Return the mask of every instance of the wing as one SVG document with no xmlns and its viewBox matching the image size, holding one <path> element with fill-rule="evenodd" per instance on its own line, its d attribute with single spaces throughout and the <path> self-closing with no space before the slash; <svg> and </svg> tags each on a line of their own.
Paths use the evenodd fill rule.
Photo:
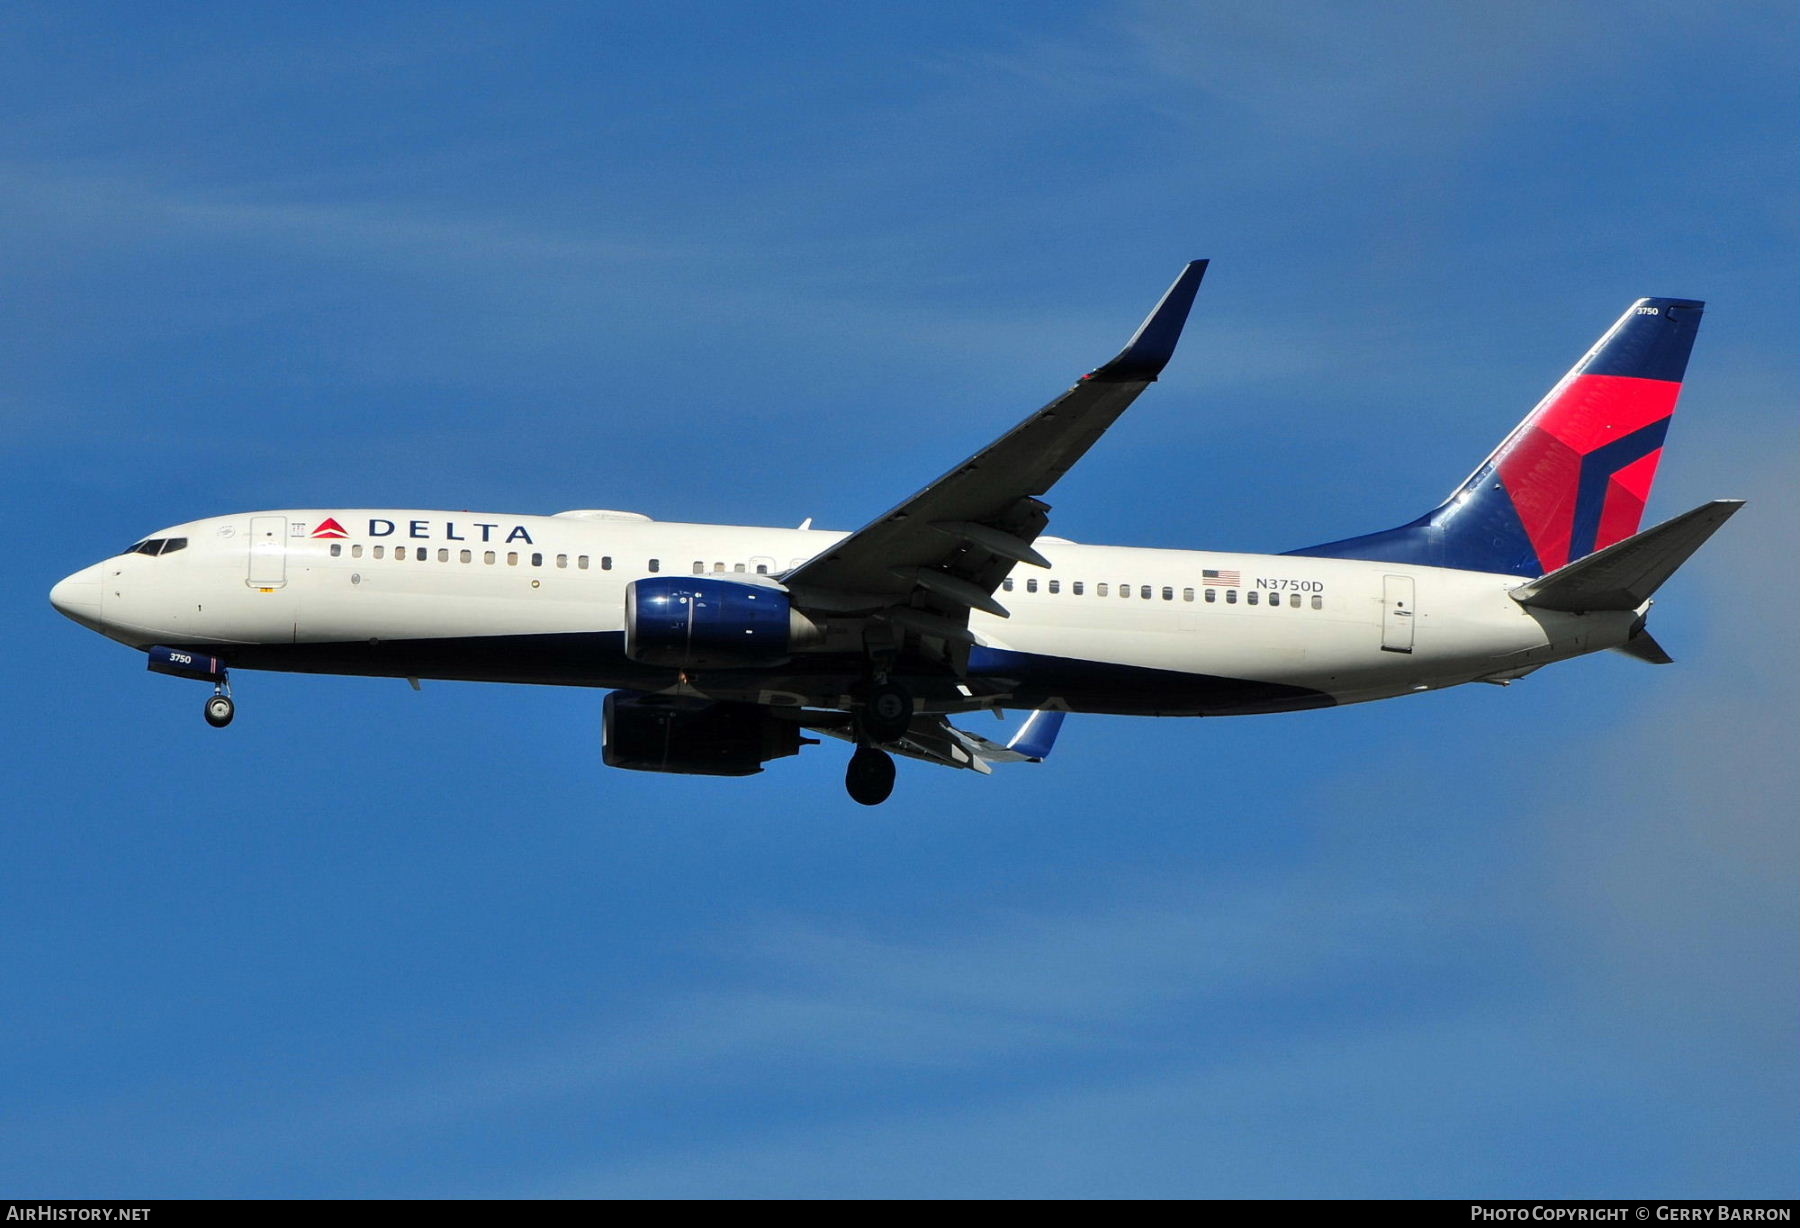
<svg viewBox="0 0 1800 1228">
<path fill-rule="evenodd" d="M 801 607 L 828 614 L 877 615 L 904 632 L 961 645 L 973 642 L 966 626 L 970 609 L 1008 616 L 993 594 L 1014 564 L 1049 565 L 1031 546 L 1047 524 L 1049 507 L 1040 499 L 1160 373 L 1172 355 L 1207 265 L 1205 260 L 1189 263 L 1120 353 L 984 449 L 849 537 L 781 577 Z"/>
<path fill-rule="evenodd" d="M 1021 762 L 1040 763 L 1051 753 L 1065 714 L 1058 710 L 1032 711 L 1009 742 L 1003 745 L 951 725 L 945 716 L 924 714 L 914 717 L 903 736 L 885 746 L 888 751 L 926 762 L 990 774 L 995 765 Z M 817 732 L 846 741 L 857 741 L 852 724 L 834 714 L 821 720 L 802 720 L 803 724 Z"/>
</svg>

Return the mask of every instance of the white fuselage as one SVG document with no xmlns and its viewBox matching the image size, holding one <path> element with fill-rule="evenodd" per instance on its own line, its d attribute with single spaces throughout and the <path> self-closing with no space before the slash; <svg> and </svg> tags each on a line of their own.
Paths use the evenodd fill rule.
<svg viewBox="0 0 1800 1228">
<path fill-rule="evenodd" d="M 59 584 L 58 607 L 102 633 L 140 649 L 155 644 L 204 648 L 234 667 L 656 689 L 681 683 L 674 671 L 633 664 L 622 652 L 626 585 L 644 576 L 697 574 L 765 584 L 844 538 L 839 532 L 664 522 L 614 512 L 524 516 L 409 510 L 285 510 L 208 518 L 163 530 L 156 539 L 187 539 L 184 547 L 156 555 L 124 553 Z M 1037 543 L 1050 569 L 1019 565 L 997 596 L 1010 618 L 975 612 L 967 685 L 921 691 L 921 708 L 940 711 L 996 706 L 1175 715 L 1273 711 L 1364 701 L 1478 680 L 1507 681 L 1551 661 L 1624 644 L 1639 612 L 1578 615 L 1528 610 L 1508 597 L 1522 577 L 1338 559 L 1081 545 L 1044 537 Z M 829 642 L 775 670 L 714 670 L 682 683 L 700 694 L 786 705 L 838 704 L 856 671 Z"/>
</svg>

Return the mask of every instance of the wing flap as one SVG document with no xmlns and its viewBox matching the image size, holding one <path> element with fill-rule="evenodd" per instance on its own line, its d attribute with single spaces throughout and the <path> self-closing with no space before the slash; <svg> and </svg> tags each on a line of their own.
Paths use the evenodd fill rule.
<svg viewBox="0 0 1800 1228">
<path fill-rule="evenodd" d="M 1060 711 L 1034 711 L 1023 721 L 1014 737 L 1005 746 L 951 725 L 947 716 L 927 714 L 916 717 L 901 738 L 883 748 L 893 753 L 934 764 L 990 774 L 996 764 L 1043 761 L 1053 746 L 1065 715 Z M 802 724 L 815 731 L 845 741 L 856 741 L 853 724 L 836 713 L 816 719 L 801 720 Z"/>
</svg>

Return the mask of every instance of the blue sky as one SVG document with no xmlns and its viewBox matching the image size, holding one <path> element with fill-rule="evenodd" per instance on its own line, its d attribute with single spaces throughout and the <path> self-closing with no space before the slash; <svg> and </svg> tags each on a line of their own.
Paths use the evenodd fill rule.
<svg viewBox="0 0 1800 1228">
<path fill-rule="evenodd" d="M 1246 1195 L 1793 1197 L 1800 1140 L 1800 785 L 1795 775 L 1796 21 L 1790 4 L 1212 6 L 1148 3 L 1005 6 L 289 6 L 10 5 L 0 19 L 0 485 L 15 532 L 3 613 L 12 633 L 0 935 L 0 1189 L 9 1196 Z M 1202 722 L 1072 718 L 1052 762 L 983 779 L 906 764 L 893 802 L 868 812 L 841 796 L 842 753 L 824 746 L 743 782 L 605 770 L 595 692 L 243 674 L 229 732 L 201 723 L 202 686 L 147 674 L 136 657 L 53 614 L 53 581 L 166 523 L 279 506 L 626 507 L 664 518 L 853 527 L 988 440 L 1113 351 L 1187 258 L 1215 260 L 1175 365 L 1054 494 L 1053 531 L 1086 542 L 1277 550 L 1400 523 L 1447 493 L 1632 298 L 1652 293 L 1710 301 L 1650 515 L 1729 495 L 1752 503 L 1660 596 L 1654 626 L 1677 666 L 1590 657 L 1524 681 L 1337 711 Z"/>
</svg>

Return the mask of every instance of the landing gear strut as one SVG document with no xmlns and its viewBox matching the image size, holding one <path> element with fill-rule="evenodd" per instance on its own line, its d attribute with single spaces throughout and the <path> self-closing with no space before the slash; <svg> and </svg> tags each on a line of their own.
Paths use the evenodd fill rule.
<svg viewBox="0 0 1800 1228">
<path fill-rule="evenodd" d="M 235 714 L 235 705 L 231 697 L 228 676 L 222 675 L 219 682 L 215 685 L 215 693 L 206 702 L 204 708 L 204 716 L 207 723 L 214 728 L 222 728 L 230 724 Z"/>
<path fill-rule="evenodd" d="M 869 740 L 876 743 L 886 743 L 898 740 L 906 731 L 914 715 L 915 705 L 911 695 L 903 686 L 882 679 L 869 686 L 861 715 L 861 725 Z"/>
<path fill-rule="evenodd" d="M 874 806 L 883 803 L 892 794 L 896 773 L 895 765 L 891 756 L 874 747 L 864 745 L 858 747 L 850 760 L 846 775 L 846 787 L 852 799 L 861 805 Z"/>
</svg>

